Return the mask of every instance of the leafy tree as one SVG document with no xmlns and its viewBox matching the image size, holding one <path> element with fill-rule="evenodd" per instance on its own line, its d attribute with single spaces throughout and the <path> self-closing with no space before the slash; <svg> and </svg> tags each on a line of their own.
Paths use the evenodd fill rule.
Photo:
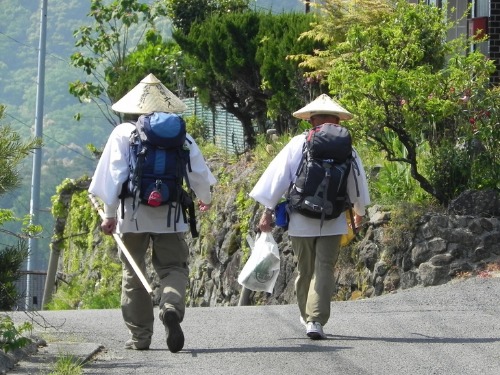
<svg viewBox="0 0 500 375">
<path fill-rule="evenodd" d="M 145 35 L 150 35 L 146 31 L 154 29 L 155 20 L 166 13 L 161 1 L 156 1 L 151 5 L 134 0 L 115 0 L 108 4 L 102 0 L 91 0 L 91 9 L 88 16 L 94 19 L 94 24 L 90 26 L 83 26 L 75 31 L 74 35 L 77 39 L 76 46 L 82 49 L 71 56 L 71 62 L 73 66 L 80 68 L 88 75 L 93 77 L 92 81 L 82 82 L 78 80 L 70 84 L 70 93 L 82 101 L 91 101 L 98 105 L 102 113 L 111 124 L 115 124 L 114 116 L 111 111 L 110 104 L 119 99 L 124 87 L 119 85 L 118 90 L 114 84 L 117 77 L 129 68 L 125 64 L 127 56 L 136 48 Z M 109 92 L 107 86 L 111 86 Z"/>
<path fill-rule="evenodd" d="M 173 24 L 178 31 L 184 34 L 188 34 L 193 23 L 200 23 L 213 14 L 219 14 L 240 12 L 248 9 L 249 0 L 165 0 L 168 16 L 173 20 Z"/>
<path fill-rule="evenodd" d="M 7 230 L 3 229 L 5 223 L 18 220 L 14 216 L 11 210 L 0 209 L 0 233 L 18 238 L 17 239 L 17 245 L 2 244 L 3 246 L 0 250 L 0 310 L 10 310 L 15 304 L 19 296 L 18 295 L 14 283 L 20 276 L 19 271 L 28 254 L 26 239 L 25 235 L 13 233 Z M 19 186 L 21 179 L 20 173 L 18 169 L 20 164 L 33 148 L 40 146 L 40 141 L 34 140 L 26 141 L 22 141 L 19 135 L 8 126 L 0 126 L 0 195 Z M 0 104 L 0 120 L 3 116 L 5 107 Z M 39 229 L 32 226 L 31 231 L 36 231 Z"/>
<path fill-rule="evenodd" d="M 196 87 L 201 101 L 213 109 L 219 105 L 237 118 L 242 123 L 247 144 L 251 149 L 255 144 L 256 124 L 260 131 L 266 129 L 268 116 L 277 119 L 281 116 L 289 120 L 289 108 L 297 109 L 297 94 L 303 96 L 307 86 L 301 72 L 297 69 L 296 65 L 286 59 L 287 55 L 293 52 L 312 52 L 315 43 L 310 41 L 297 42 L 298 35 L 309 27 L 312 15 L 276 15 L 247 11 L 249 12 L 214 15 L 203 22 L 193 24 L 188 35 L 175 31 L 173 37 L 179 44 L 192 67 L 187 77 L 191 86 Z M 287 128 L 288 123 L 280 128 Z"/>
<path fill-rule="evenodd" d="M 187 96 L 189 89 L 186 85 L 186 65 L 183 54 L 178 45 L 172 40 L 164 41 L 162 37 L 154 30 L 149 30 L 146 34 L 145 41 L 137 46 L 137 49 L 126 56 L 123 62 L 108 69 L 109 84 L 107 87 L 107 92 L 110 97 L 119 99 L 130 90 L 137 85 L 137 83 L 150 73 L 154 74 L 166 87 L 181 97 Z M 121 118 L 122 114 L 117 114 Z"/>
<path fill-rule="evenodd" d="M 234 115 L 242 124 L 248 145 L 252 148 L 255 142 L 255 132 L 252 119 L 262 119 L 266 111 L 265 101 L 269 96 L 260 89 L 261 77 L 259 73 L 260 68 L 255 59 L 257 48 L 257 42 L 256 37 L 259 31 L 259 14 L 252 12 L 216 15 L 199 24 L 194 23 L 188 36 L 178 32 L 173 33 L 174 38 L 186 54 L 193 68 L 188 76 L 188 81 L 196 88 L 202 102 L 212 108 L 219 104 L 226 110 Z"/>
<path fill-rule="evenodd" d="M 302 58 L 303 65 L 315 69 L 315 75 L 324 77 L 328 81 L 330 89 L 356 116 L 351 124 L 354 131 L 372 141 L 384 152 L 388 161 L 404 163 L 409 166 L 412 176 L 424 190 L 445 205 L 465 188 L 498 188 L 500 166 L 498 154 L 494 151 L 498 146 L 500 131 L 498 127 L 499 89 L 490 87 L 489 77 L 494 70 L 494 64 L 478 52 L 469 53 L 471 42 L 461 38 L 446 42 L 447 31 L 455 24 L 446 22 L 446 11 L 423 3 L 409 4 L 405 1 L 379 1 L 379 11 L 374 19 L 365 12 L 374 4 L 367 0 L 357 1 L 353 7 L 345 8 L 342 0 L 328 0 L 322 20 L 306 37 L 320 37 L 329 43 L 329 49 Z M 395 144 L 403 144 L 404 152 L 394 148 Z"/>
<path fill-rule="evenodd" d="M 262 79 L 261 88 L 270 96 L 266 102 L 267 108 L 267 117 L 273 121 L 278 134 L 295 129 L 296 120 L 292 117 L 292 113 L 302 106 L 316 97 L 325 89 L 319 80 L 304 76 L 305 70 L 298 67 L 296 62 L 288 58 L 289 55 L 301 53 L 323 47 L 323 43 L 303 38 L 298 40 L 299 35 L 310 29 L 310 25 L 317 19 L 314 14 L 285 13 L 277 15 L 262 15 L 258 37 L 259 42 L 256 59 L 260 67 L 260 72 Z"/>
<path fill-rule="evenodd" d="M 15 283 L 21 276 L 20 271 L 22 266 L 28 255 L 28 245 L 24 238 L 20 238 L 16 246 L 7 246 L 0 249 L 0 311 L 6 311 L 10 310 L 14 307 L 21 296 L 16 289 Z"/>
<path fill-rule="evenodd" d="M 354 2 L 350 2 L 334 0 L 327 0 L 321 5 L 315 3 L 311 4 L 313 7 L 318 8 L 319 12 L 317 12 L 318 20 L 311 29 L 303 33 L 299 39 L 309 39 L 322 41 L 325 47 L 314 51 L 314 54 L 295 54 L 288 58 L 303 62 L 299 65 L 313 70 L 308 76 L 323 80 L 327 75 L 330 68 L 339 56 L 336 47 L 339 43 L 345 42 L 346 36 L 346 30 L 354 26 L 358 26 L 363 29 L 363 28 L 372 26 L 384 21 L 392 9 L 390 0 L 361 0 Z"/>
<path fill-rule="evenodd" d="M 27 142 L 22 140 L 19 134 L 15 132 L 7 125 L 1 125 L 0 130 L 0 195 L 19 186 L 21 182 L 21 176 L 18 168 L 23 159 L 28 156 L 32 149 L 40 145 L 40 141 L 33 140 Z M 0 119 L 3 118 L 5 107 L 0 104 Z"/>
</svg>

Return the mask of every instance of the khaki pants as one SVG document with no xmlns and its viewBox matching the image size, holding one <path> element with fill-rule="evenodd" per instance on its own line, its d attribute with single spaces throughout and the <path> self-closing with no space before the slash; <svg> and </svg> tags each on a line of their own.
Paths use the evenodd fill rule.
<svg viewBox="0 0 500 375">
<path fill-rule="evenodd" d="M 298 304 L 301 316 L 306 321 L 314 321 L 319 323 L 324 326 L 329 320 L 331 308 L 331 300 L 335 285 L 334 276 L 334 267 L 338 258 L 339 253 L 340 235 L 333 236 L 313 237 L 291 237 L 292 247 L 297 258 L 297 265 L 298 275 L 295 281 L 295 286 Z"/>
<path fill-rule="evenodd" d="M 145 268 L 145 256 L 151 240 L 152 246 L 152 263 L 156 272 L 159 276 L 161 293 L 160 308 L 176 310 L 181 322 L 185 313 L 185 298 L 188 281 L 188 260 L 189 250 L 182 233 L 153 234 L 149 233 L 123 233 L 122 239 L 126 247 L 142 272 L 146 275 Z M 153 333 L 153 305 L 151 296 L 145 289 L 124 255 L 120 251 L 119 255 L 122 262 L 122 286 L 121 307 L 124 320 L 132 335 L 132 340 L 140 345 L 149 344 Z"/>
</svg>

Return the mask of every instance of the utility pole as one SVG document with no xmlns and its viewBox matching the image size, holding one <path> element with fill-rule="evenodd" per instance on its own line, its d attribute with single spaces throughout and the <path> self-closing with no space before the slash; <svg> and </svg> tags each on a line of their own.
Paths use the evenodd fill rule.
<svg viewBox="0 0 500 375">
<path fill-rule="evenodd" d="M 40 32 L 38 60 L 36 106 L 35 125 L 35 137 L 42 140 L 43 134 L 43 118 L 44 96 L 45 66 L 46 44 L 47 16 L 47 4 L 48 0 L 41 0 L 41 9 Z M 35 225 L 39 224 L 40 177 L 41 173 L 42 149 L 41 145 L 34 149 L 32 177 L 30 208 L 30 224 Z M 28 310 L 32 304 L 30 300 L 32 293 L 31 277 L 30 272 L 32 270 L 31 259 L 33 255 L 38 253 L 38 239 L 30 237 L 28 245 L 28 253 L 26 269 L 27 273 L 26 294 L 26 310 Z"/>
</svg>

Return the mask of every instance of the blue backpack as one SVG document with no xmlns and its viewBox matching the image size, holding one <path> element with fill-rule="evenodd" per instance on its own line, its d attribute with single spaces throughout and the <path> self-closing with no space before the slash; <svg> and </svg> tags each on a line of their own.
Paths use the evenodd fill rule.
<svg viewBox="0 0 500 375">
<path fill-rule="evenodd" d="M 184 186 L 190 191 L 189 181 L 187 171 L 191 169 L 188 142 L 186 135 L 186 126 L 184 120 L 176 114 L 160 112 L 154 112 L 150 114 L 141 115 L 136 123 L 136 128 L 130 135 L 129 170 L 129 176 L 123 185 L 120 197 L 122 201 L 122 218 L 123 216 L 123 200 L 128 197 L 133 197 L 133 219 L 135 219 L 137 210 L 140 204 L 144 204 L 154 207 L 169 205 L 168 221 L 167 225 L 170 226 L 171 209 L 175 210 L 174 229 L 182 216 L 185 223 L 189 221 L 193 237 L 197 237 L 194 203 Z"/>
</svg>

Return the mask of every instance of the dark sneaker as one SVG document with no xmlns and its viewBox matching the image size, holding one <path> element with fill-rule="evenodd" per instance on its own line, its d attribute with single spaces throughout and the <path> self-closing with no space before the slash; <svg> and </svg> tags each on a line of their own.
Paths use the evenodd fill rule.
<svg viewBox="0 0 500 375">
<path fill-rule="evenodd" d="M 142 343 L 136 342 L 131 339 L 130 339 L 128 340 L 127 340 L 124 347 L 125 349 L 140 350 L 148 350 L 149 348 L 149 343 Z"/>
<path fill-rule="evenodd" d="M 183 348 L 184 344 L 184 335 L 179 322 L 179 318 L 177 314 L 174 310 L 165 310 L 162 319 L 165 329 L 167 335 L 166 342 L 169 350 L 173 353 L 179 352 Z"/>
</svg>

